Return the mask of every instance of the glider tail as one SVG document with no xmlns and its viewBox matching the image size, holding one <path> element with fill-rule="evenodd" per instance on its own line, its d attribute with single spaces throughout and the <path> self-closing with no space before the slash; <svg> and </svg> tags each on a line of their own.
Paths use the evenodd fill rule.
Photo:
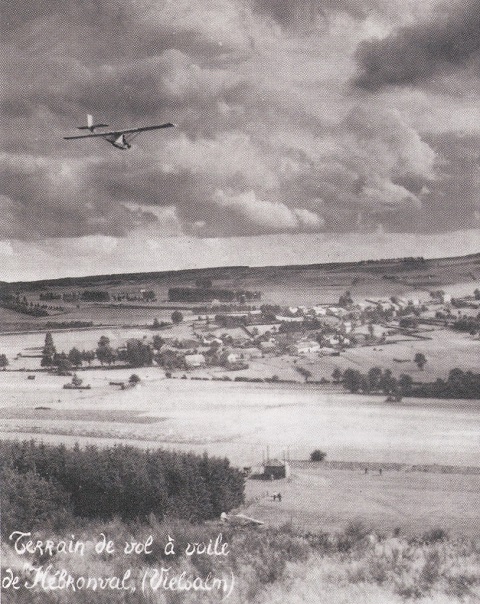
<svg viewBox="0 0 480 604">
<path fill-rule="evenodd" d="M 85 126 L 81 126 L 77 127 L 78 129 L 83 130 L 90 130 L 90 132 L 94 133 L 96 128 L 103 127 L 108 127 L 108 124 L 98 123 L 100 124 L 94 124 L 93 121 L 93 117 L 91 114 L 87 114 L 87 125 Z"/>
</svg>

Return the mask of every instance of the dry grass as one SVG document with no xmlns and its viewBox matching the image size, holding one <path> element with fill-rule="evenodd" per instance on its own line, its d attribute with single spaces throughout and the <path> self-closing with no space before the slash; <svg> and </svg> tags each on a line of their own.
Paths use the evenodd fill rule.
<svg viewBox="0 0 480 604">
<path fill-rule="evenodd" d="M 277 530 L 233 529 L 215 524 L 195 526 L 180 522 L 158 523 L 153 519 L 149 526 L 128 528 L 116 520 L 106 525 L 91 524 L 83 528 L 77 526 L 76 536 L 87 543 L 85 556 L 57 554 L 52 560 L 45 556 L 35 560 L 36 565 L 53 563 L 54 569 L 65 568 L 74 576 L 122 576 L 128 567 L 132 572 L 132 580 L 138 588 L 143 572 L 164 566 L 170 566 L 174 575 L 183 571 L 192 576 L 204 577 L 210 572 L 218 577 L 234 575 L 235 585 L 227 601 L 237 604 L 307 604 L 319 602 L 323 604 L 399 604 L 411 601 L 420 604 L 472 604 L 480 599 L 480 552 L 473 542 L 448 540 L 441 532 L 427 534 L 414 542 L 400 536 L 376 538 L 361 524 L 352 524 L 340 533 L 299 535 L 286 528 Z M 163 590 L 144 593 L 137 589 L 135 593 L 71 591 L 50 592 L 22 589 L 15 593 L 8 592 L 8 604 L 24 604 L 35 602 L 62 604 L 81 604 L 94 601 L 103 604 L 143 604 L 212 603 L 221 601 L 222 593 L 167 592 Z M 118 551 L 115 555 L 95 554 L 93 548 L 101 531 L 121 549 L 124 543 L 134 538 L 142 541 L 150 534 L 153 538 L 152 554 L 129 557 Z M 214 537 L 222 530 L 224 538 L 228 543 L 230 554 L 224 559 L 193 555 L 188 561 L 183 553 L 187 542 L 202 542 Z M 24 561 L 5 544 L 2 548 L 2 567 L 21 571 Z M 170 558 L 164 554 L 163 546 L 169 535 L 175 536 L 178 554 Z"/>
</svg>

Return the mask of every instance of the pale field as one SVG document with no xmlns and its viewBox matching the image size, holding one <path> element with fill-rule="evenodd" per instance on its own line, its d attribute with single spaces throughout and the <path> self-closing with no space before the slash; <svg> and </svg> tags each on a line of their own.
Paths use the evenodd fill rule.
<svg viewBox="0 0 480 604">
<path fill-rule="evenodd" d="M 444 329 L 435 329 L 434 331 L 422 332 L 422 335 L 428 336 L 431 340 L 410 339 L 401 335 L 394 336 L 386 340 L 404 340 L 391 344 L 351 348 L 342 353 L 340 357 L 325 357 L 314 362 L 314 366 L 323 365 L 330 367 L 338 367 L 343 370 L 349 367 L 365 372 L 373 366 L 378 366 L 384 369 L 391 369 L 394 375 L 398 376 L 402 373 L 406 373 L 412 376 L 415 381 L 434 381 L 437 377 L 446 378 L 451 369 L 457 368 L 479 372 L 480 344 L 480 339 L 474 338 L 467 333 Z M 423 370 L 418 369 L 413 360 L 417 352 L 424 353 L 428 361 Z M 393 359 L 400 359 L 408 362 L 398 363 Z M 328 378 L 332 374 L 325 370 L 325 374 Z"/>
<path fill-rule="evenodd" d="M 327 392 L 316 386 L 208 382 L 165 378 L 158 368 L 135 369 L 142 379 L 141 386 L 123 391 L 108 384 L 110 380 L 127 380 L 131 369 L 83 371 L 81 376 L 93 389 L 84 391 L 62 390 L 67 378 L 37 372 L 35 381 L 28 380 L 22 372 L 0 372 L 0 438 L 34 439 L 52 443 L 109 445 L 121 443 L 151 448 L 159 447 L 228 457 L 234 465 L 241 467 L 260 464 L 268 449 L 270 456 L 307 460 L 312 449 L 322 448 L 332 460 L 413 464 L 479 465 L 480 437 L 480 409 L 477 401 L 444 401 L 412 399 L 393 405 L 385 404 L 382 398 Z M 479 536 L 480 475 L 384 470 L 381 477 L 377 471 L 332 470 L 316 464 L 311 467 L 292 468 L 292 479 L 272 482 L 248 480 L 246 487 L 247 503 L 243 512 L 272 524 L 291 522 L 302 530 L 335 530 L 358 518 L 378 531 L 389 531 L 398 526 L 406 533 L 422 532 L 430 527 L 441 526 L 455 534 Z M 273 502 L 266 492 L 282 491 L 282 502 Z"/>
<path fill-rule="evenodd" d="M 52 311 L 49 317 L 33 317 L 6 309 L 0 307 L 0 330 L 4 332 L 17 331 L 24 329 L 26 331 L 35 329 L 49 322 L 57 323 L 75 321 L 93 322 L 95 326 L 112 326 L 120 328 L 123 326 L 150 325 L 156 317 L 160 321 L 170 321 L 173 309 L 158 309 L 146 305 L 140 308 L 128 308 L 92 305 L 82 304 L 80 308 L 66 304 L 64 312 Z M 186 320 L 193 316 L 189 310 L 181 310 Z M 62 305 L 62 301 L 58 301 L 58 305 Z"/>
<path fill-rule="evenodd" d="M 192 324 L 188 318 L 173 330 L 168 328 L 156 331 L 146 328 L 125 328 L 118 326 L 99 327 L 94 329 L 84 329 L 53 331 L 52 335 L 57 352 L 67 352 L 74 347 L 80 350 L 96 350 L 101 335 L 108 337 L 113 348 L 119 347 L 125 344 L 128 339 L 145 339 L 151 342 L 154 335 L 159 335 L 164 338 L 172 337 L 185 338 L 192 337 Z M 21 334 L 0 334 L 0 353 L 5 353 L 9 361 L 9 369 L 21 369 L 32 370 L 40 368 L 41 354 L 45 340 L 46 331 Z M 15 357 L 19 354 L 24 355 L 38 355 L 38 359 L 27 356 Z M 93 364 L 98 364 L 96 360 Z"/>
<path fill-rule="evenodd" d="M 410 399 L 395 405 L 383 403 L 383 398 L 324 391 L 317 386 L 232 383 L 166 379 L 158 368 L 144 368 L 135 370 L 143 380 L 138 388 L 122 391 L 108 382 L 127 380 L 132 369 L 120 369 L 115 371 L 87 370 L 81 373 L 84 383 L 92 386 L 92 390 L 76 391 L 61 389 L 69 379 L 40 372 L 32 382 L 23 373 L 0 372 L 2 435 L 35 434 L 39 437 L 74 441 L 86 436 L 105 444 L 124 439 L 150 446 L 164 446 L 228 456 L 235 465 L 259 464 L 268 445 L 272 456 L 281 456 L 287 450 L 292 459 L 306 459 L 313 448 L 319 447 L 328 452 L 329 459 L 429 464 L 477 465 L 480 441 L 480 413 L 478 401 L 445 401 Z M 145 417 L 159 420 L 151 423 L 138 423 Z M 49 411 L 33 410 L 38 406 L 51 407 Z M 88 419 L 80 417 L 82 412 L 88 413 Z M 133 414 L 126 419 L 125 412 Z M 99 411 L 98 418 L 91 414 Z"/>
</svg>

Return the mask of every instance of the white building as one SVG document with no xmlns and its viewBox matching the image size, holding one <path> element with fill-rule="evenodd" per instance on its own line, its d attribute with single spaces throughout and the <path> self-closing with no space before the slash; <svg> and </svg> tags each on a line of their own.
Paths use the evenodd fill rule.
<svg viewBox="0 0 480 604">
<path fill-rule="evenodd" d="M 319 352 L 321 347 L 319 343 L 315 341 L 300 341 L 294 344 L 293 348 L 296 354 L 309 354 Z"/>
<path fill-rule="evenodd" d="M 191 354 L 189 355 L 185 355 L 185 363 L 188 368 L 196 368 L 200 367 L 205 366 L 205 358 L 203 354 Z"/>
</svg>

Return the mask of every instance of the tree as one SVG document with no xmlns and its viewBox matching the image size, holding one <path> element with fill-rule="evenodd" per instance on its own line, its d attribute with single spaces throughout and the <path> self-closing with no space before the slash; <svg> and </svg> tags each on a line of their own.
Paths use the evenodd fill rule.
<svg viewBox="0 0 480 604">
<path fill-rule="evenodd" d="M 126 353 L 126 359 L 130 366 L 137 367 L 148 366 L 152 364 L 153 358 L 153 352 L 150 346 L 137 339 L 132 339 L 127 342 Z"/>
<path fill-rule="evenodd" d="M 182 322 L 184 317 L 183 318 L 183 314 L 178 310 L 176 310 L 172 313 L 171 318 L 171 319 L 174 324 L 178 324 Z"/>
<path fill-rule="evenodd" d="M 82 379 L 78 377 L 76 373 L 74 373 L 71 382 L 74 387 L 79 387 L 82 385 L 83 381 Z"/>
<path fill-rule="evenodd" d="M 341 381 L 342 377 L 342 373 L 340 369 L 337 366 L 332 373 L 332 377 L 335 383 L 337 384 Z"/>
<path fill-rule="evenodd" d="M 419 352 L 415 354 L 414 361 L 417 366 L 420 370 L 423 370 L 426 363 L 427 363 L 427 359 L 423 353 Z"/>
<path fill-rule="evenodd" d="M 75 367 L 79 367 L 81 366 L 83 361 L 82 357 L 82 353 L 76 348 L 74 347 L 69 351 L 68 355 L 68 359 L 73 366 Z"/>
<path fill-rule="evenodd" d="M 353 304 L 353 300 L 351 296 L 351 292 L 347 290 L 345 293 L 340 296 L 338 305 L 342 307 L 347 307 L 352 305 Z"/>
<path fill-rule="evenodd" d="M 59 375 L 68 375 L 72 368 L 72 364 L 66 356 L 65 357 L 61 356 L 59 356 L 57 364 L 58 369 L 57 370 Z"/>
<path fill-rule="evenodd" d="M 41 366 L 45 367 L 46 366 L 48 367 L 54 365 L 54 357 L 56 353 L 56 349 L 53 342 L 53 338 L 51 332 L 46 332 L 44 347 L 42 351 L 42 357 Z"/>
<path fill-rule="evenodd" d="M 45 338 L 44 348 L 47 347 L 54 347 L 53 337 L 52 336 L 51 332 L 47 332 Z"/>
<path fill-rule="evenodd" d="M 132 374 L 129 378 L 129 383 L 133 385 L 137 385 L 141 380 L 139 376 L 136 374 Z"/>
<path fill-rule="evenodd" d="M 106 363 L 106 364 L 111 365 L 115 361 L 116 357 L 115 353 L 112 347 L 108 343 L 101 345 L 99 341 L 99 345 L 96 351 L 96 355 L 102 366 Z M 105 339 L 109 342 L 108 338 Z M 102 338 L 99 340 L 102 341 Z"/>
<path fill-rule="evenodd" d="M 360 371 L 349 368 L 344 372 L 343 377 L 343 383 L 344 387 L 352 393 L 357 393 L 361 386 L 362 378 Z"/>
<path fill-rule="evenodd" d="M 368 373 L 368 378 L 370 386 L 371 391 L 375 391 L 379 389 L 380 382 L 382 375 L 382 370 L 381 368 L 376 366 L 371 368 Z"/>
<path fill-rule="evenodd" d="M 380 379 L 379 383 L 379 387 L 383 392 L 384 394 L 389 395 L 393 394 L 397 389 L 397 381 L 395 377 L 393 377 L 391 370 L 387 369 L 383 374 Z"/>
<path fill-rule="evenodd" d="M 327 454 L 319 449 L 315 449 L 310 455 L 310 461 L 315 462 L 320 462 L 324 460 L 327 455 Z"/>
<path fill-rule="evenodd" d="M 85 360 L 90 366 L 95 357 L 95 351 L 91 350 L 85 351 L 85 350 L 81 352 L 82 360 Z"/>
<path fill-rule="evenodd" d="M 297 366 L 296 369 L 304 378 L 306 383 L 312 376 L 312 372 L 309 370 L 301 366 Z"/>
<path fill-rule="evenodd" d="M 164 344 L 165 342 L 164 338 L 158 335 L 155 335 L 153 338 L 153 348 L 156 350 L 160 350 Z"/>
<path fill-rule="evenodd" d="M 410 375 L 406 374 L 401 374 L 399 378 L 398 385 L 401 392 L 403 396 L 411 396 L 413 389 L 413 379 Z"/>
<path fill-rule="evenodd" d="M 4 371 L 7 365 L 8 367 L 9 362 L 5 354 L 0 354 L 0 369 L 1 367 Z"/>
</svg>

